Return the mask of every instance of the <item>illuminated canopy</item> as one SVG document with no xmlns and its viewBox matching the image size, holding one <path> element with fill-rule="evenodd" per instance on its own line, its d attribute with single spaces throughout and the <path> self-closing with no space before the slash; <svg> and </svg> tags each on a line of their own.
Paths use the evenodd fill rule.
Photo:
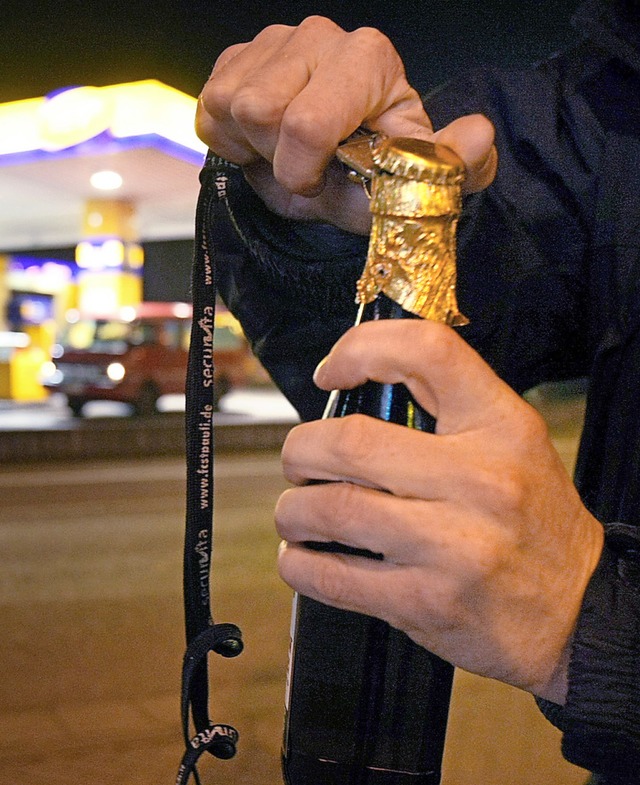
<svg viewBox="0 0 640 785">
<path fill-rule="evenodd" d="M 120 150 L 138 146 L 158 146 L 166 152 L 199 164 L 206 149 L 193 131 L 196 99 L 155 80 L 135 82 L 103 87 L 77 87 L 64 89 L 45 97 L 0 104 L 0 165 L 15 161 L 17 156 L 21 161 L 44 155 L 78 152 L 77 148 L 90 149 L 104 148 L 110 141 L 113 148 Z"/>
</svg>

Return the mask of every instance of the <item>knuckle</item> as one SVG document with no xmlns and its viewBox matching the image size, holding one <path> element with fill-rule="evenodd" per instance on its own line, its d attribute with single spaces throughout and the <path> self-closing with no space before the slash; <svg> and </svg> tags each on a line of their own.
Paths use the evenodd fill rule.
<svg viewBox="0 0 640 785">
<path fill-rule="evenodd" d="M 389 38 L 386 35 L 376 28 L 364 26 L 356 29 L 348 34 L 350 46 L 366 51 L 391 57 L 398 57 L 395 49 Z"/>
<path fill-rule="evenodd" d="M 548 426 L 542 415 L 531 406 L 527 404 L 523 406 L 523 409 L 519 419 L 519 442 L 527 448 L 535 447 L 548 440 Z"/>
<path fill-rule="evenodd" d="M 441 323 L 432 321 L 416 323 L 420 329 L 419 338 L 424 356 L 429 358 L 429 364 L 433 366 L 448 367 L 451 363 L 460 348 L 460 339 L 450 327 Z"/>
<path fill-rule="evenodd" d="M 280 41 L 283 36 L 288 36 L 294 28 L 292 26 L 283 24 L 275 23 L 277 24 L 272 24 L 265 27 L 258 33 L 255 40 Z"/>
<path fill-rule="evenodd" d="M 405 69 L 401 58 L 390 39 L 379 30 L 371 27 L 361 27 L 349 33 L 349 46 L 364 58 L 374 61 L 378 67 L 378 73 L 383 75 L 385 84 L 390 87 L 399 80 L 404 86 L 406 82 Z"/>
<path fill-rule="evenodd" d="M 217 77 L 213 76 L 202 91 L 200 103 L 202 107 L 209 116 L 218 118 L 229 114 L 230 107 L 233 94 L 233 87 L 228 81 L 221 77 Z"/>
<path fill-rule="evenodd" d="M 536 477 L 531 474 L 539 468 L 545 453 L 541 448 L 548 440 L 548 429 L 544 420 L 532 407 L 518 408 L 516 427 L 509 427 L 508 452 L 494 456 L 495 460 L 486 462 L 481 466 L 476 463 L 474 480 L 480 497 L 489 511 L 502 515 L 519 515 L 526 511 L 531 499 L 531 492 Z"/>
<path fill-rule="evenodd" d="M 455 629 L 460 624 L 462 602 L 461 597 L 462 592 L 458 583 L 451 578 L 438 583 L 416 581 L 414 591 L 405 605 L 407 612 L 397 620 L 404 625 L 404 629 L 410 628 L 442 632 Z M 411 611 L 411 609 L 418 609 L 417 613 Z"/>
<path fill-rule="evenodd" d="M 351 599 L 348 582 L 345 576 L 345 572 L 342 564 L 339 559 L 333 558 L 322 558 L 317 560 L 316 568 L 314 572 L 313 581 L 315 588 L 320 596 L 326 600 L 330 605 L 343 606 L 345 602 Z"/>
<path fill-rule="evenodd" d="M 499 467 L 478 472 L 476 479 L 480 492 L 480 496 L 484 501 L 484 505 L 490 512 L 508 516 L 516 514 L 523 509 L 526 503 L 527 492 L 525 483 L 520 471 L 516 467 L 503 465 Z"/>
<path fill-rule="evenodd" d="M 322 107 L 306 103 L 303 105 L 297 104 L 289 106 L 282 116 L 280 131 L 286 137 L 294 140 L 307 150 L 323 152 L 328 145 L 327 139 L 332 130 L 327 114 L 322 111 Z"/>
<path fill-rule="evenodd" d="M 295 33 L 296 27 L 289 25 L 276 23 L 267 26 L 260 30 L 253 40 L 248 46 L 249 52 L 256 52 L 261 58 L 256 62 L 262 62 L 262 55 L 280 51 L 285 48 L 289 39 Z"/>
<path fill-rule="evenodd" d="M 434 328 L 431 332 L 431 342 L 434 350 L 440 358 L 443 363 L 450 363 L 460 353 L 461 349 L 468 347 L 453 328 L 442 323 L 435 323 Z"/>
<path fill-rule="evenodd" d="M 246 84 L 236 89 L 233 96 L 229 101 L 229 112 L 235 122 L 242 126 L 270 127 L 277 125 L 282 113 L 282 107 L 273 95 L 257 88 L 250 84 Z"/>
<path fill-rule="evenodd" d="M 336 421 L 339 426 L 334 452 L 337 459 L 342 465 L 357 468 L 363 465 L 370 457 L 374 446 L 371 431 L 371 418 L 361 414 L 353 414 Z"/>
<path fill-rule="evenodd" d="M 474 551 L 473 560 L 468 566 L 466 573 L 466 581 L 468 586 L 476 587 L 479 583 L 484 586 L 495 576 L 501 573 L 508 560 L 508 549 L 503 537 L 487 538 L 477 541 Z"/>
<path fill-rule="evenodd" d="M 349 534 L 352 523 L 357 520 L 362 510 L 362 500 L 357 487 L 350 483 L 342 482 L 330 484 L 324 488 L 326 492 L 323 496 L 322 515 L 331 527 L 333 537 L 344 544 L 351 544 Z"/>
<path fill-rule="evenodd" d="M 302 20 L 297 29 L 302 33 L 316 35 L 322 38 L 331 33 L 343 32 L 341 28 L 334 22 L 330 19 L 321 15 L 313 14 Z"/>
<path fill-rule="evenodd" d="M 214 79 L 231 61 L 239 53 L 247 47 L 247 43 L 237 43 L 239 44 L 234 44 L 224 49 L 215 62 L 212 72 L 210 75 L 210 80 Z"/>
</svg>

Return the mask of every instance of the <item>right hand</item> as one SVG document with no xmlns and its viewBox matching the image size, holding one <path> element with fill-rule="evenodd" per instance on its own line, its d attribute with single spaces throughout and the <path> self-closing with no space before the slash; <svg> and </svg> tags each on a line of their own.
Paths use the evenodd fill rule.
<svg viewBox="0 0 640 785">
<path fill-rule="evenodd" d="M 322 603 L 379 618 L 408 634 L 414 641 L 456 666 L 518 687 L 560 704 L 565 702 L 573 634 L 588 583 L 599 560 L 603 544 L 603 528 L 584 505 L 551 442 L 543 418 L 521 399 L 451 327 L 425 319 L 384 319 L 362 323 L 342 336 L 313 376 L 320 389 L 353 389 L 367 382 L 407 385 L 414 399 L 438 420 L 434 435 L 359 414 L 310 422 L 291 429 L 283 449 L 284 474 L 295 485 L 281 496 L 276 511 L 277 531 L 286 543 L 279 552 L 279 574 L 296 591 Z M 382 561 L 310 549 L 304 545 L 309 541 L 335 542 L 384 555 Z"/>
<path fill-rule="evenodd" d="M 195 125 L 200 138 L 219 155 L 242 166 L 248 181 L 271 210 L 289 218 L 327 221 L 351 231 L 367 234 L 371 225 L 367 201 L 360 187 L 349 182 L 334 157 L 337 146 L 360 126 L 392 136 L 407 136 L 440 142 L 455 150 L 467 166 L 466 192 L 484 189 L 494 178 L 497 159 L 491 123 L 480 114 L 461 118 L 435 133 L 417 92 L 407 82 L 403 63 L 390 41 L 382 33 L 367 27 L 348 33 L 326 18 L 310 17 L 296 27 L 277 25 L 266 28 L 251 43 L 234 45 L 223 52 L 201 94 Z"/>
</svg>

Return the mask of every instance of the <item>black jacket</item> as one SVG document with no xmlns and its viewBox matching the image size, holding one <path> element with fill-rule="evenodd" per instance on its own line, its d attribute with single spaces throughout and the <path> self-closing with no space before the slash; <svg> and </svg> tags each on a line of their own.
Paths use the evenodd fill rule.
<svg viewBox="0 0 640 785">
<path fill-rule="evenodd" d="M 543 381 L 588 377 L 587 415 L 575 478 L 583 500 L 607 530 L 606 548 L 586 593 L 573 647 L 567 704 L 563 709 L 546 704 L 542 707 L 563 730 L 563 752 L 570 761 L 603 775 L 607 782 L 640 782 L 640 441 L 640 16 L 637 3 L 631 1 L 616 7 L 590 2 L 575 18 L 585 38 L 572 49 L 524 72 L 482 71 L 452 83 L 427 99 L 427 109 L 437 128 L 459 115 L 479 111 L 489 116 L 496 126 L 500 165 L 492 187 L 467 199 L 459 233 L 458 285 L 461 309 L 472 321 L 462 333 L 519 393 Z M 231 311 L 239 318 L 257 354 L 304 419 L 320 416 L 325 398 L 310 381 L 313 368 L 355 318 L 354 283 L 362 267 L 367 241 L 328 226 L 294 223 L 269 214 L 244 182 L 240 170 L 211 158 L 202 179 L 225 197 L 214 206 L 209 228 L 217 259 L 219 288 Z"/>
</svg>

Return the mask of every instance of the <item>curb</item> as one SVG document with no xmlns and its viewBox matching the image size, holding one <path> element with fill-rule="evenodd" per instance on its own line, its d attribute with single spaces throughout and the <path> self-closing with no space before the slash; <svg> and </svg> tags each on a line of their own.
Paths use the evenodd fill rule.
<svg viewBox="0 0 640 785">
<path fill-rule="evenodd" d="M 165 414 L 144 418 L 131 418 L 97 419 L 82 421 L 67 429 L 35 431 L 0 431 L 0 463 L 5 464 L 74 460 L 109 459 L 158 456 L 184 455 L 184 416 L 180 414 Z M 293 422 L 276 423 L 239 423 L 215 425 L 215 449 L 220 452 L 238 452 L 279 450 Z"/>
</svg>

